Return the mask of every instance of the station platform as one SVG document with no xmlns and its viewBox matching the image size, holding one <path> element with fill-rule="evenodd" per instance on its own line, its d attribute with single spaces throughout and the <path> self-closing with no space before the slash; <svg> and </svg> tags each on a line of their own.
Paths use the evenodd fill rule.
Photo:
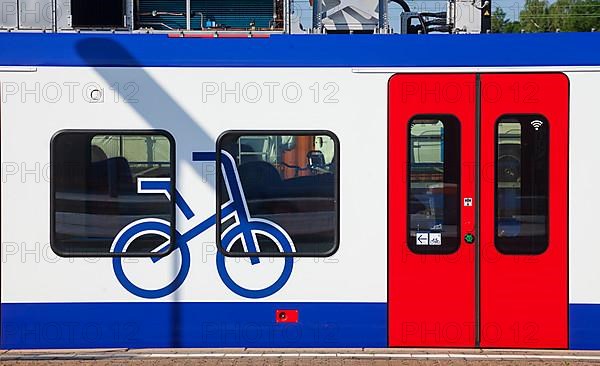
<svg viewBox="0 0 600 366">
<path fill-rule="evenodd" d="M 52 364 L 71 365 L 91 364 L 114 365 L 171 365 L 175 363 L 211 365 L 360 365 L 366 364 L 385 365 L 437 365 L 441 364 L 464 365 L 506 365 L 533 365 L 600 364 L 600 352 L 557 350 L 509 350 L 467 349 L 99 349 L 95 350 L 0 350 L 0 362 L 4 365 Z"/>
</svg>

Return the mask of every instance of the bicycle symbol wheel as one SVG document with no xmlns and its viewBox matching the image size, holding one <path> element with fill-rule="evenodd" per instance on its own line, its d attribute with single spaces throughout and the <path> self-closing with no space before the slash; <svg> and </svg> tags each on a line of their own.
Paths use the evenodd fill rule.
<svg viewBox="0 0 600 366">
<path fill-rule="evenodd" d="M 291 253 L 293 249 L 290 238 L 284 230 L 270 221 L 253 218 L 245 225 L 237 225 L 226 232 L 221 242 L 225 250 L 229 251 L 234 244 L 243 234 L 245 230 L 249 230 L 255 238 L 257 233 L 267 236 L 276 243 L 281 251 Z M 216 258 L 218 272 L 225 285 L 232 291 L 240 296 L 254 299 L 267 297 L 279 291 L 287 282 L 291 275 L 294 261 L 292 257 L 285 257 L 285 264 L 282 272 L 275 282 L 265 288 L 259 289 L 252 289 L 241 286 L 234 281 L 227 270 L 225 262 L 226 257 L 219 250 Z M 261 258 L 257 258 L 259 262 Z"/>
<path fill-rule="evenodd" d="M 128 278 L 123 269 L 123 257 L 117 257 L 113 258 L 113 269 L 118 280 L 124 288 L 133 294 L 143 298 L 154 299 L 166 296 L 177 290 L 185 280 L 189 272 L 190 266 L 190 252 L 187 243 L 178 240 L 175 251 L 179 250 L 181 256 L 180 267 L 175 278 L 166 285 L 155 289 L 145 289 L 140 287 L 135 284 Z M 112 247 L 112 252 L 125 252 L 130 244 L 135 240 L 144 235 L 159 235 L 167 239 L 171 236 L 171 230 L 169 222 L 161 219 L 153 218 L 148 218 L 135 221 L 126 226 L 114 239 Z M 161 258 L 141 258 L 156 262 Z M 177 238 L 182 237 L 177 231 Z"/>
</svg>

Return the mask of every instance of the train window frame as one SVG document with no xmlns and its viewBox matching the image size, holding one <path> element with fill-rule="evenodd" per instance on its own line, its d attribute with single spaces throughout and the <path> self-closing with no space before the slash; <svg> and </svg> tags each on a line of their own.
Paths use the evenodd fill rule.
<svg viewBox="0 0 600 366">
<path fill-rule="evenodd" d="M 61 257 L 72 258 L 151 258 L 166 257 L 177 248 L 176 240 L 172 239 L 177 237 L 176 224 L 176 217 L 177 215 L 175 199 L 170 199 L 171 215 L 169 222 L 170 226 L 170 243 L 168 249 L 158 253 L 148 252 L 124 252 L 120 253 L 104 252 L 68 251 L 62 250 L 56 246 L 56 214 L 55 209 L 56 189 L 55 178 L 56 170 L 54 166 L 56 162 L 55 152 L 56 142 L 57 138 L 65 134 L 83 134 L 92 135 L 92 140 L 95 136 L 108 135 L 133 136 L 161 136 L 166 138 L 169 142 L 169 148 L 170 158 L 169 162 L 170 186 L 171 192 L 176 192 L 176 142 L 172 134 L 165 130 L 161 129 L 120 130 L 118 129 L 63 129 L 54 133 L 50 140 L 50 246 L 54 253 Z"/>
<path fill-rule="evenodd" d="M 216 209 L 215 220 L 215 241 L 218 251 L 226 257 L 237 258 L 257 258 L 261 257 L 266 258 L 321 258 L 330 257 L 338 252 L 340 245 L 340 159 L 340 143 L 339 139 L 335 133 L 329 130 L 227 130 L 220 134 L 216 141 L 215 147 L 216 177 L 216 185 L 215 205 Z M 334 149 L 335 153 L 332 162 L 335 163 L 336 169 L 334 176 L 334 196 L 335 204 L 333 245 L 330 250 L 323 252 L 265 252 L 249 253 L 245 252 L 241 253 L 228 251 L 222 246 L 221 239 L 222 224 L 220 219 L 222 215 L 222 209 L 220 200 L 222 195 L 221 188 L 223 181 L 223 175 L 221 169 L 221 155 L 220 153 L 223 140 L 233 135 L 238 137 L 253 136 L 324 136 L 330 137 L 334 144 Z"/>
<path fill-rule="evenodd" d="M 546 252 L 550 245 L 550 178 L 550 145 L 551 123 L 545 115 L 537 113 L 507 113 L 498 117 L 494 125 L 494 208 L 493 212 L 494 218 L 494 246 L 498 252 L 504 255 L 522 255 L 531 256 L 540 255 Z M 535 246 L 539 243 L 529 244 L 533 249 L 529 251 L 519 250 L 514 250 L 514 246 L 522 245 L 521 241 L 526 240 L 521 237 L 516 240 L 505 239 L 503 243 L 499 243 L 498 229 L 499 217 L 498 213 L 499 183 L 498 177 L 499 141 L 499 131 L 500 123 L 510 123 L 510 119 L 515 120 L 511 123 L 519 123 L 521 127 L 521 131 L 526 121 L 537 120 L 542 121 L 547 128 L 546 133 L 547 149 L 545 169 L 546 169 L 546 191 L 545 218 L 545 242 L 543 248 L 539 249 Z M 519 137 L 523 138 L 522 131 Z M 523 146 L 521 141 L 520 146 Z M 512 243 L 507 242 L 512 241 Z"/>
<path fill-rule="evenodd" d="M 407 204 L 406 211 L 406 245 L 411 253 L 419 255 L 452 255 L 459 251 L 463 243 L 461 238 L 462 222 L 462 209 L 461 200 L 462 178 L 462 151 L 461 147 L 462 139 L 462 124 L 459 118 L 455 114 L 442 113 L 440 114 L 417 114 L 410 117 L 407 124 L 407 140 L 405 141 L 407 150 L 406 175 L 406 200 Z M 419 247 L 412 245 L 411 226 L 410 200 L 411 190 L 411 171 L 412 163 L 411 159 L 412 153 L 411 151 L 413 147 L 411 143 L 411 126 L 415 120 L 438 120 L 444 124 L 449 121 L 455 124 L 457 129 L 456 133 L 457 139 L 456 144 L 456 148 L 458 152 L 456 166 L 457 185 L 456 192 L 456 237 L 450 250 L 444 251 L 430 249 L 424 250 L 415 250 L 418 248 L 430 248 L 430 245 Z"/>
</svg>

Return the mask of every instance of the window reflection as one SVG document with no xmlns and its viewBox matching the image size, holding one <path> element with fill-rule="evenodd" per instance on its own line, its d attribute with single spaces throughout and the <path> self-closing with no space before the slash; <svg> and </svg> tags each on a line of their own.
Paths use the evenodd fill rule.
<svg viewBox="0 0 600 366">
<path fill-rule="evenodd" d="M 451 116 L 437 116 L 430 118 L 414 118 L 409 125 L 409 206 L 409 229 L 408 244 L 410 249 L 417 253 L 445 254 L 455 252 L 458 248 L 458 224 L 459 216 L 458 195 L 460 148 L 459 121 Z"/>
<path fill-rule="evenodd" d="M 171 141 L 165 136 L 158 134 L 100 134 L 92 132 L 63 132 L 54 137 L 51 148 L 52 152 L 53 211 L 53 249 L 63 255 L 83 254 L 90 255 L 109 255 L 113 240 L 120 230 L 135 220 L 148 217 L 156 217 L 173 222 L 173 206 L 166 196 L 159 194 L 137 194 L 137 181 L 139 177 L 172 178 L 171 151 Z M 131 243 L 127 250 L 128 254 L 148 254 L 166 240 L 162 236 L 156 235 L 145 235 Z"/>
<path fill-rule="evenodd" d="M 323 134 L 307 135 L 247 134 L 231 133 L 223 136 L 220 140 L 220 149 L 228 152 L 235 160 L 251 217 L 263 218 L 273 222 L 285 229 L 292 239 L 297 253 L 323 255 L 333 252 L 337 244 L 338 193 L 337 188 L 338 183 L 337 142 L 333 135 Z M 281 253 L 273 241 L 259 235 L 258 240 L 261 253 Z M 230 251 L 236 253 L 244 253 L 240 240 L 231 247 Z M 221 185 L 221 203 L 228 202 L 227 190 Z M 221 232 L 225 231 L 232 222 L 226 222 L 221 226 Z"/>
<path fill-rule="evenodd" d="M 497 125 L 496 188 L 496 246 L 502 252 L 508 254 L 539 254 L 547 248 L 548 192 L 548 122 L 544 117 L 534 116 L 506 116 L 500 119 Z"/>
</svg>

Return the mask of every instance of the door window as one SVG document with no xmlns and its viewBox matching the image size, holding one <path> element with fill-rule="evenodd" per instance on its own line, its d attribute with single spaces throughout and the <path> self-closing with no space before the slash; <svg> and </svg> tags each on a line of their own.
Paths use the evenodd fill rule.
<svg viewBox="0 0 600 366">
<path fill-rule="evenodd" d="M 409 217 L 408 246 L 414 253 L 429 254 L 449 254 L 455 252 L 459 246 L 459 214 L 460 142 L 459 122 L 454 116 L 425 116 L 413 118 L 409 124 L 409 159 L 408 169 L 409 185 L 408 189 Z"/>
<path fill-rule="evenodd" d="M 496 233 L 495 244 L 498 250 L 505 254 L 539 254 L 545 251 L 548 245 L 548 156 L 549 131 L 548 121 L 541 115 L 510 115 L 501 117 L 497 124 L 496 139 Z"/>
</svg>

